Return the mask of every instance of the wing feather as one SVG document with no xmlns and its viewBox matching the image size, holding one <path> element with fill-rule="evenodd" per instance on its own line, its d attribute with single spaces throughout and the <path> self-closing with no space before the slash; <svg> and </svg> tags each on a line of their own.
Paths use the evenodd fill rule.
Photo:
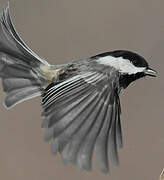
<svg viewBox="0 0 164 180">
<path fill-rule="evenodd" d="M 62 116 L 66 115 L 69 111 L 78 105 L 81 105 L 81 102 L 85 101 L 86 102 L 88 96 L 94 92 L 94 90 L 93 92 L 94 87 L 90 87 L 86 88 L 82 88 L 84 89 L 82 90 L 72 97 L 71 95 L 65 97 L 61 102 L 56 102 L 56 107 L 54 103 L 53 112 L 48 112 L 49 114 L 49 127 L 51 126 L 60 119 L 62 118 Z M 71 93 L 72 95 L 72 92 Z"/>
<path fill-rule="evenodd" d="M 111 127 L 109 130 L 108 135 L 109 136 L 108 139 L 108 159 L 110 159 L 111 160 L 113 164 L 117 166 L 119 164 L 118 155 L 117 149 L 116 134 L 116 127 L 117 109 L 115 100 L 113 105 L 112 112 Z"/>
<path fill-rule="evenodd" d="M 101 98 L 97 107 L 96 107 L 97 109 L 96 116 L 93 124 L 92 125 L 90 130 L 83 141 L 83 142 L 80 147 L 79 150 L 78 154 L 77 159 L 78 166 L 84 169 L 89 170 L 91 169 L 91 165 L 92 153 L 94 149 L 95 142 L 101 128 L 104 120 L 104 118 L 106 114 L 107 105 Z M 105 100 L 107 98 L 108 94 L 107 90 L 108 88 L 107 84 L 106 86 L 102 92 L 101 97 L 104 96 Z"/>
<path fill-rule="evenodd" d="M 111 94 L 110 92 L 108 95 L 107 103 L 106 106 L 107 106 L 106 111 L 106 115 L 105 113 L 103 124 L 99 134 L 96 141 L 95 147 L 96 157 L 98 161 L 99 168 L 104 172 L 108 172 L 109 171 L 108 156 L 107 152 L 108 150 L 107 144 L 108 138 L 108 134 L 110 127 L 111 123 L 112 111 L 112 106 L 109 102 Z"/>
<path fill-rule="evenodd" d="M 93 151 L 95 150 L 100 170 L 104 172 L 109 172 L 109 161 L 110 159 L 115 166 L 119 164 L 117 148 L 122 146 L 122 137 L 120 117 L 120 104 L 118 94 L 117 96 L 116 76 L 109 75 L 95 71 L 91 71 L 83 74 L 78 74 L 70 78 L 69 78 L 58 84 L 51 84 L 46 90 L 43 95 L 42 105 L 44 109 L 42 114 L 44 118 L 42 123 L 42 127 L 46 128 L 45 140 L 52 140 L 51 145 L 51 149 L 54 154 L 60 152 L 64 162 L 70 162 L 74 163 L 81 168 L 87 170 L 91 170 L 91 164 Z"/>
<path fill-rule="evenodd" d="M 101 171 L 105 173 L 109 172 L 109 168 L 108 155 L 108 134 L 111 124 L 112 107 L 112 105 L 109 105 L 107 111 L 107 112 L 102 129 L 101 130 L 98 137 L 97 138 L 95 148 L 96 156 L 98 163 L 98 165 Z"/>
<path fill-rule="evenodd" d="M 91 112 L 87 118 L 83 123 L 76 133 L 71 139 L 69 143 L 68 144 L 67 143 L 68 147 L 66 145 L 67 156 L 65 160 L 74 162 L 76 163 L 77 154 L 81 144 L 86 136 L 87 136 L 88 132 L 90 131 L 93 124 L 100 110 L 99 105 L 100 100 L 100 96 L 96 99 L 95 104 L 95 105 Z"/>
<path fill-rule="evenodd" d="M 121 122 L 120 118 L 121 110 L 120 101 L 118 98 L 118 104 L 117 108 L 118 106 L 117 113 L 118 111 L 117 116 L 116 130 L 117 140 L 117 146 L 120 148 L 124 147 L 123 146 L 122 130 L 121 126 Z"/>
<path fill-rule="evenodd" d="M 78 115 L 78 120 L 76 119 L 74 119 L 70 125 L 56 138 L 59 143 L 60 141 L 59 145 L 60 143 L 59 151 L 62 152 L 63 160 L 67 161 L 68 158 L 69 160 L 68 153 L 69 152 L 64 152 L 67 150 L 63 148 L 67 145 L 65 144 L 69 143 L 74 137 L 77 137 L 79 133 L 79 128 L 80 130 L 87 119 L 90 114 L 91 114 L 95 107 L 97 103 L 97 99 L 94 97 L 96 96 L 94 96 L 87 105 L 82 108 L 82 112 Z M 98 94 L 97 92 L 96 97 Z"/>
<path fill-rule="evenodd" d="M 97 94 L 93 94 L 93 92 L 91 93 L 94 95 L 88 94 L 76 101 L 66 108 L 64 108 L 62 112 L 56 113 L 57 115 L 53 118 L 54 119 L 50 118 L 54 121 L 52 122 L 56 121 L 56 123 L 54 127 L 54 131 L 53 136 L 56 137 L 73 121 L 77 119 L 78 119 L 78 117 L 83 111 L 88 104 L 95 98 L 96 98 Z M 52 125 L 52 124 L 53 123 L 49 124 Z"/>
</svg>

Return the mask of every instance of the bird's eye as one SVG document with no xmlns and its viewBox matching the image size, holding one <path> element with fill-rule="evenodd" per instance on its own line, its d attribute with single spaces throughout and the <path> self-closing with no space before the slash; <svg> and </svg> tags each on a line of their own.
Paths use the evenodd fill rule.
<svg viewBox="0 0 164 180">
<path fill-rule="evenodd" d="M 138 65 L 138 61 L 135 59 L 131 62 L 136 66 Z"/>
</svg>

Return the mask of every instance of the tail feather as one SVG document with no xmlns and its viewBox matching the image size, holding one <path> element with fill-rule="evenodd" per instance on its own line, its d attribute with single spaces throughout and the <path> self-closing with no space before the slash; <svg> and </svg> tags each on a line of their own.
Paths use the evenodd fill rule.
<svg viewBox="0 0 164 180">
<path fill-rule="evenodd" d="M 35 81 L 35 80 L 30 79 L 16 78 L 6 78 L 2 80 L 2 83 L 4 92 L 9 93 L 9 92 L 14 90 L 17 89 L 26 88 L 24 87 L 28 88 L 27 87 L 35 86 L 39 87 L 40 85 L 40 83 Z"/>
<path fill-rule="evenodd" d="M 26 64 L 34 67 L 38 67 L 41 63 L 44 64 L 49 65 L 49 63 L 41 58 L 32 51 L 23 41 L 19 36 L 15 29 L 13 25 L 10 17 L 9 6 L 0 14 L 0 51 L 7 53 L 7 54 L 19 59 L 19 62 L 21 62 L 24 64 Z"/>
<path fill-rule="evenodd" d="M 37 96 L 41 95 L 41 90 L 45 85 L 47 80 L 42 71 L 44 66 L 50 67 L 47 61 L 44 60 L 34 53 L 23 41 L 19 36 L 14 27 L 11 20 L 9 10 L 9 5 L 0 15 L 0 77 L 2 80 L 3 89 L 7 95 L 4 101 L 5 106 L 9 108 L 21 102 Z"/>
<path fill-rule="evenodd" d="M 20 88 L 11 91 L 6 97 L 4 101 L 4 105 L 8 108 L 11 108 L 17 104 L 26 100 L 30 99 L 34 97 L 42 95 L 41 94 L 41 93 L 38 87 L 36 86 L 32 86 L 30 87 L 21 88 L 19 89 Z"/>
<path fill-rule="evenodd" d="M 3 78 L 16 77 L 20 78 L 18 77 L 25 78 L 30 78 L 34 77 L 30 74 L 32 74 L 32 69 L 29 69 L 31 68 L 24 66 L 26 65 L 17 64 L 17 62 L 14 62 L 12 65 L 10 61 L 9 61 L 11 58 L 11 60 L 15 59 L 11 57 L 10 59 L 9 58 L 8 56 L 8 61 L 4 62 L 3 62 L 1 58 L 0 65 L 0 77 Z"/>
</svg>

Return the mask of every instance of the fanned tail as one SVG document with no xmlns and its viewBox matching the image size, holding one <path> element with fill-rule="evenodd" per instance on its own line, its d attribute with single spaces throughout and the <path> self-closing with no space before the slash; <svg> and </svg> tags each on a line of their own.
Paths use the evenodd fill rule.
<svg viewBox="0 0 164 180">
<path fill-rule="evenodd" d="M 3 11 L 0 15 L 0 77 L 2 80 L 3 89 L 7 95 L 4 102 L 5 106 L 8 108 L 12 107 L 17 104 L 21 102 L 40 95 L 42 89 L 46 82 L 46 77 L 44 76 L 43 69 L 49 69 L 44 67 L 51 67 L 46 61 L 42 59 L 37 55 L 29 48 L 27 46 L 22 40 L 19 36 L 14 27 L 11 20 L 9 10 L 9 6 L 3 10 Z"/>
</svg>

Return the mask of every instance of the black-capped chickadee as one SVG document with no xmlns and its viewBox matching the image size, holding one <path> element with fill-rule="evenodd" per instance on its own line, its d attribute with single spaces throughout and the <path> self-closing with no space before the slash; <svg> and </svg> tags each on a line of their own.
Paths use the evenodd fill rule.
<svg viewBox="0 0 164 180">
<path fill-rule="evenodd" d="M 102 172 L 109 172 L 109 159 L 115 165 L 119 164 L 117 148 L 123 147 L 120 116 L 121 111 L 119 94 L 126 89 L 131 82 L 146 76 L 156 76 L 156 71 L 150 68 L 145 59 L 141 56 L 132 52 L 124 50 L 118 50 L 104 53 L 85 59 L 74 61 L 68 64 L 56 65 L 51 65 L 46 61 L 34 53 L 21 39 L 12 24 L 9 12 L 9 6 L 0 14 L 0 76 L 2 80 L 3 89 L 6 93 L 4 104 L 8 109 L 21 102 L 40 95 L 43 97 L 42 103 L 43 111 L 42 115 L 43 117 L 42 127 L 46 129 L 45 136 L 45 140 L 51 140 L 51 149 L 54 154 L 61 153 L 62 157 L 65 162 L 71 162 L 86 170 L 90 170 L 93 151 L 95 152 L 99 167 Z"/>
</svg>

